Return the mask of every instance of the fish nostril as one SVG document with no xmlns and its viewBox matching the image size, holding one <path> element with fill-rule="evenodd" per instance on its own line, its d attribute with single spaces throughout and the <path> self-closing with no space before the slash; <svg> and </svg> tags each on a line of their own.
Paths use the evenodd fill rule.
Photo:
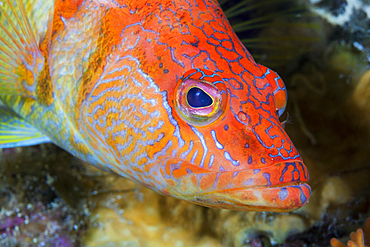
<svg viewBox="0 0 370 247">
<path fill-rule="evenodd" d="M 242 111 L 240 111 L 237 116 L 238 116 L 238 118 L 242 121 L 246 121 L 247 119 L 247 117 L 246 113 L 245 113 Z"/>
</svg>

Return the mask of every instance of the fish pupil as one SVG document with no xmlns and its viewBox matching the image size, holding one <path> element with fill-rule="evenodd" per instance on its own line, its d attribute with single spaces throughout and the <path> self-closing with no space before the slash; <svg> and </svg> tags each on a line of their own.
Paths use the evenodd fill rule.
<svg viewBox="0 0 370 247">
<path fill-rule="evenodd" d="M 206 107 L 212 105 L 213 101 L 211 97 L 201 89 L 197 87 L 193 87 L 188 91 L 187 98 L 188 103 L 191 107 L 195 108 Z"/>
</svg>

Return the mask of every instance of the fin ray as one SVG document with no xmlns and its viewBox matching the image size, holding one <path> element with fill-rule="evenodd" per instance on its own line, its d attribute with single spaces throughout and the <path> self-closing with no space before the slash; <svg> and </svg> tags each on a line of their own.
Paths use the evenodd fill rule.
<svg viewBox="0 0 370 247">
<path fill-rule="evenodd" d="M 45 135 L 39 131 L 17 115 L 17 114 L 12 111 L 4 106 L 0 106 L 0 148 L 7 148 L 23 146 L 27 146 L 34 145 L 47 142 L 51 142 L 51 140 Z"/>
<path fill-rule="evenodd" d="M 5 68 L 9 71 L 0 70 L 0 88 L 6 88 L 6 91 L 0 91 L 0 95 L 4 95 L 13 94 L 37 99 L 37 95 L 36 90 L 38 81 L 38 77 L 44 66 L 45 60 L 43 52 L 40 49 L 40 41 L 47 31 L 46 27 L 41 28 L 39 22 L 45 26 L 52 21 L 53 8 L 53 4 L 51 0 L 45 1 L 45 5 L 41 0 L 30 1 L 18 0 L 5 0 L 0 7 L 0 67 Z M 49 11 L 43 11 L 49 7 Z"/>
<path fill-rule="evenodd" d="M 3 23 L 0 23 L 0 27 L 6 34 L 11 40 L 17 48 L 18 52 L 19 51 L 23 50 L 21 48 L 21 46 L 18 40 L 17 40 L 13 37 L 12 36 L 10 32 L 1 24 Z M 2 39 L 1 41 L 3 42 Z"/>
</svg>

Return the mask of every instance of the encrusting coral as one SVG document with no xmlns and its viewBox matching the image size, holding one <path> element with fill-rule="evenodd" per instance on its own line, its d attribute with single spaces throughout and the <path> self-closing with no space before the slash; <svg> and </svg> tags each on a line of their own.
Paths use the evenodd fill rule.
<svg viewBox="0 0 370 247">
<path fill-rule="evenodd" d="M 351 240 L 348 241 L 346 245 L 340 242 L 338 239 L 334 238 L 331 239 L 330 243 L 332 247 L 347 247 L 345 246 L 352 247 L 368 247 L 370 246 L 366 244 L 370 239 L 370 218 L 368 218 L 364 226 L 364 229 L 359 228 L 356 232 L 351 232 L 350 236 Z"/>
</svg>

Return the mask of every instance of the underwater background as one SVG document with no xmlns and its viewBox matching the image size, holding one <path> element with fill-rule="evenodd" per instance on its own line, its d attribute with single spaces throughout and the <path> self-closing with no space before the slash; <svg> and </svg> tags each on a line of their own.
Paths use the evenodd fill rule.
<svg viewBox="0 0 370 247">
<path fill-rule="evenodd" d="M 0 150 L 0 246 L 133 246 L 210 246 L 257 247 L 279 246 L 283 247 L 330 246 L 330 240 L 335 237 L 346 244 L 351 232 L 362 226 L 370 215 L 370 48 L 370 1 L 362 0 L 243 0 L 219 0 L 221 5 L 238 35 L 257 62 L 265 65 L 278 72 L 283 79 L 288 90 L 288 102 L 287 109 L 281 120 L 287 119 L 286 130 L 303 158 L 310 173 L 311 198 L 305 206 L 291 213 L 243 212 L 206 208 L 173 198 L 161 196 L 157 193 L 116 175 L 105 173 L 79 160 L 52 144 Z"/>
</svg>

